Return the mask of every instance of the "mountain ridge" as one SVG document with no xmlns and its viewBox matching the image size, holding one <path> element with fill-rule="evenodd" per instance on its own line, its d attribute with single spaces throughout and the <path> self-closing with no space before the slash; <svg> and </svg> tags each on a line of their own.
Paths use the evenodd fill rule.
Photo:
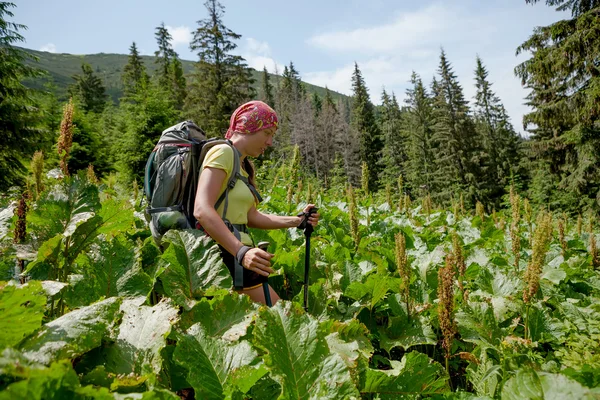
<svg viewBox="0 0 600 400">
<path fill-rule="evenodd" d="M 41 90 L 49 82 L 55 85 L 54 90 L 59 100 L 66 100 L 69 85 L 75 82 L 72 76 L 81 73 L 81 64 L 85 62 L 91 65 L 96 75 L 101 78 L 106 89 L 107 95 L 117 104 L 123 92 L 121 78 L 123 68 L 127 63 L 129 55 L 125 54 L 111 53 L 80 54 L 62 53 L 54 53 L 36 50 L 20 48 L 24 51 L 36 57 L 38 61 L 27 61 L 31 64 L 49 73 L 46 77 L 38 78 L 27 82 L 28 86 Z M 158 69 L 155 63 L 156 56 L 141 55 L 141 58 L 150 76 Z M 323 97 L 326 89 L 322 87 L 305 82 L 303 84 L 309 93 L 316 93 Z M 262 72 L 251 68 L 255 82 L 253 86 L 259 94 L 262 81 Z M 181 60 L 185 77 L 189 76 L 193 70 L 195 61 Z M 350 98 L 350 97 L 329 89 L 334 100 Z M 282 77 L 269 73 L 273 85 L 277 84 Z"/>
</svg>

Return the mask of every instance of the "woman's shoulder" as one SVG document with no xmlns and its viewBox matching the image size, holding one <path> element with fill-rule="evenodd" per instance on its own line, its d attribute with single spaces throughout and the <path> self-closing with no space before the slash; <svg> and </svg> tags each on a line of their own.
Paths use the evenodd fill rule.
<svg viewBox="0 0 600 400">
<path fill-rule="evenodd" d="M 212 146 L 211 147 L 206 153 L 206 157 L 212 156 L 213 157 L 218 157 L 222 156 L 227 157 L 232 157 L 233 155 L 233 149 L 231 145 L 226 143 L 219 143 L 221 144 L 216 144 Z"/>
</svg>

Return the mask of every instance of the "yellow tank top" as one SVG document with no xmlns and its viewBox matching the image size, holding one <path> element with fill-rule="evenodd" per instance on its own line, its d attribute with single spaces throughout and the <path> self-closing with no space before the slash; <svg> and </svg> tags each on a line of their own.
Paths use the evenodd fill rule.
<svg viewBox="0 0 600 400">
<path fill-rule="evenodd" d="M 247 215 L 251 208 L 256 203 L 256 199 L 246 184 L 242 181 L 238 179 L 233 189 L 229 190 L 228 197 L 228 205 L 226 217 L 232 224 L 247 224 L 248 220 Z M 202 164 L 201 171 L 208 167 L 224 170 L 227 175 L 222 185 L 219 194 L 219 198 L 224 191 L 233 171 L 234 161 L 234 149 L 230 146 L 226 144 L 221 144 L 213 147 L 208 151 Z M 241 232 L 241 240 L 244 245 L 253 245 L 252 240 L 248 234 Z M 218 213 L 222 218 L 225 201 L 223 201 L 217 210 Z M 247 172 L 240 167 L 240 172 L 243 176 L 248 177 Z"/>
</svg>

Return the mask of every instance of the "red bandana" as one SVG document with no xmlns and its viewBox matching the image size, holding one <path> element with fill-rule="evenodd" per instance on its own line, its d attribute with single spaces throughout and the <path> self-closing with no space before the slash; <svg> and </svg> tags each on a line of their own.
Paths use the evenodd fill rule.
<svg viewBox="0 0 600 400">
<path fill-rule="evenodd" d="M 230 125 L 225 137 L 227 139 L 231 138 L 234 132 L 244 134 L 253 133 L 273 127 L 277 128 L 278 124 L 278 120 L 277 115 L 271 107 L 262 101 L 251 101 L 242 105 L 235 110 L 230 119 Z"/>
</svg>

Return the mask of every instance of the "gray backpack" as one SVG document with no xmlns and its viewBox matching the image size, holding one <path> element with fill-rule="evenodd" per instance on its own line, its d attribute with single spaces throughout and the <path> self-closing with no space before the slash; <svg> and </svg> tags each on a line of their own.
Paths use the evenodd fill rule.
<svg viewBox="0 0 600 400">
<path fill-rule="evenodd" d="M 201 165 L 209 149 L 216 145 L 227 144 L 233 147 L 230 141 L 216 138 L 206 139 L 205 133 L 195 124 L 191 121 L 184 121 L 163 131 L 157 144 L 148 159 L 145 167 L 144 188 L 145 197 L 149 205 L 145 211 L 152 235 L 158 244 L 161 240 L 163 235 L 170 229 L 188 229 L 196 227 L 196 221 L 193 215 L 195 197 Z M 234 147 L 234 168 L 225 190 L 216 203 L 215 209 L 225 200 L 223 218 L 225 217 L 227 202 L 227 195 L 230 189 L 234 187 L 237 179 L 241 179 L 255 192 L 245 177 L 240 174 L 240 160 L 238 151 Z"/>
</svg>

